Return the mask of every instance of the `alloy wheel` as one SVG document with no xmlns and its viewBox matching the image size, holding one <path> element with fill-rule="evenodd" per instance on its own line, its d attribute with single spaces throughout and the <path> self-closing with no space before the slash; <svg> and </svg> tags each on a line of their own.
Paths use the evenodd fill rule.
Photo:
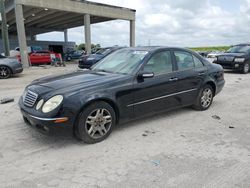
<svg viewBox="0 0 250 188">
<path fill-rule="evenodd" d="M 201 102 L 202 107 L 204 108 L 208 108 L 211 104 L 213 97 L 213 93 L 211 89 L 210 88 L 206 88 L 202 93 Z"/>
<path fill-rule="evenodd" d="M 101 138 L 106 135 L 109 131 L 112 125 L 112 117 L 110 112 L 106 109 L 96 109 L 89 114 L 85 122 L 85 128 L 89 136 L 94 139 L 98 139 Z"/>
<path fill-rule="evenodd" d="M 0 78 L 5 79 L 10 77 L 11 73 L 10 69 L 9 68 L 4 66 L 0 66 Z"/>
</svg>

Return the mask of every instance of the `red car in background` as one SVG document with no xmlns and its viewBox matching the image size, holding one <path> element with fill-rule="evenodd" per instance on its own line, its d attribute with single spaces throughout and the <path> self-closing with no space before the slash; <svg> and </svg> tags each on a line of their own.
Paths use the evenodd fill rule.
<svg viewBox="0 0 250 188">
<path fill-rule="evenodd" d="M 60 61 L 61 59 L 61 54 L 52 52 L 50 51 L 44 50 L 42 51 L 38 51 L 29 53 L 29 57 L 31 65 L 37 65 L 48 64 L 52 63 L 52 60 L 55 59 L 56 61 Z M 18 57 L 19 61 L 21 61 L 20 54 Z"/>
</svg>

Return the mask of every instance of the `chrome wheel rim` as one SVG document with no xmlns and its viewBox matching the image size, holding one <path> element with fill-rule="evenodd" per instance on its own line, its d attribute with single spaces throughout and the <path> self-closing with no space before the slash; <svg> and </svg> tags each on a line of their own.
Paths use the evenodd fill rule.
<svg viewBox="0 0 250 188">
<path fill-rule="evenodd" d="M 0 67 L 0 78 L 8 78 L 10 73 L 8 68 L 6 67 Z"/>
<path fill-rule="evenodd" d="M 249 64 L 245 64 L 244 69 L 245 74 L 246 73 L 249 72 Z"/>
<path fill-rule="evenodd" d="M 212 93 L 211 89 L 207 88 L 202 92 L 201 103 L 202 107 L 204 108 L 208 108 L 210 105 L 212 101 L 213 95 L 213 91 Z"/>
<path fill-rule="evenodd" d="M 110 112 L 106 109 L 96 109 L 90 113 L 87 118 L 85 124 L 85 128 L 89 136 L 94 139 L 98 139 L 101 138 L 107 134 L 111 128 L 112 124 L 112 117 Z"/>
</svg>

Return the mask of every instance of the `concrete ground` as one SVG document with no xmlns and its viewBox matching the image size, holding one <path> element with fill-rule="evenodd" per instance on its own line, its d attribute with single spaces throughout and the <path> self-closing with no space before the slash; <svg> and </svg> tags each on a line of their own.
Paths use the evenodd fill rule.
<svg viewBox="0 0 250 188">
<path fill-rule="evenodd" d="M 233 187 L 244 188 L 250 188 L 250 74 L 246 75 L 228 72 L 224 75 L 227 82 L 223 92 L 216 97 L 212 106 L 208 111 L 200 112 L 187 108 L 178 110 L 118 126 L 107 140 L 94 145 L 87 145 L 74 139 L 70 133 L 65 132 L 52 136 L 46 136 L 32 129 L 23 122 L 17 103 L 26 85 L 36 78 L 57 73 L 63 73 L 69 71 L 76 70 L 76 65 L 70 65 L 66 67 L 54 67 L 40 68 L 34 67 L 20 75 L 7 80 L 0 80 L 0 98 L 6 97 L 14 97 L 16 102 L 0 105 L 0 187 L 17 187 L 25 188 L 46 187 L 75 188 L 92 187 L 124 188 L 129 187 L 164 187 L 217 188 L 229 188 Z"/>
</svg>

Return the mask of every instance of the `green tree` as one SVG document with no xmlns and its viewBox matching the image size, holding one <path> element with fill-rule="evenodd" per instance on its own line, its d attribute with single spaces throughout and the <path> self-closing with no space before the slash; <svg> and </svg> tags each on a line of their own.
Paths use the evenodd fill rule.
<svg viewBox="0 0 250 188">
<path fill-rule="evenodd" d="M 77 46 L 77 50 L 85 50 L 85 45 L 86 44 L 82 43 Z"/>
</svg>

